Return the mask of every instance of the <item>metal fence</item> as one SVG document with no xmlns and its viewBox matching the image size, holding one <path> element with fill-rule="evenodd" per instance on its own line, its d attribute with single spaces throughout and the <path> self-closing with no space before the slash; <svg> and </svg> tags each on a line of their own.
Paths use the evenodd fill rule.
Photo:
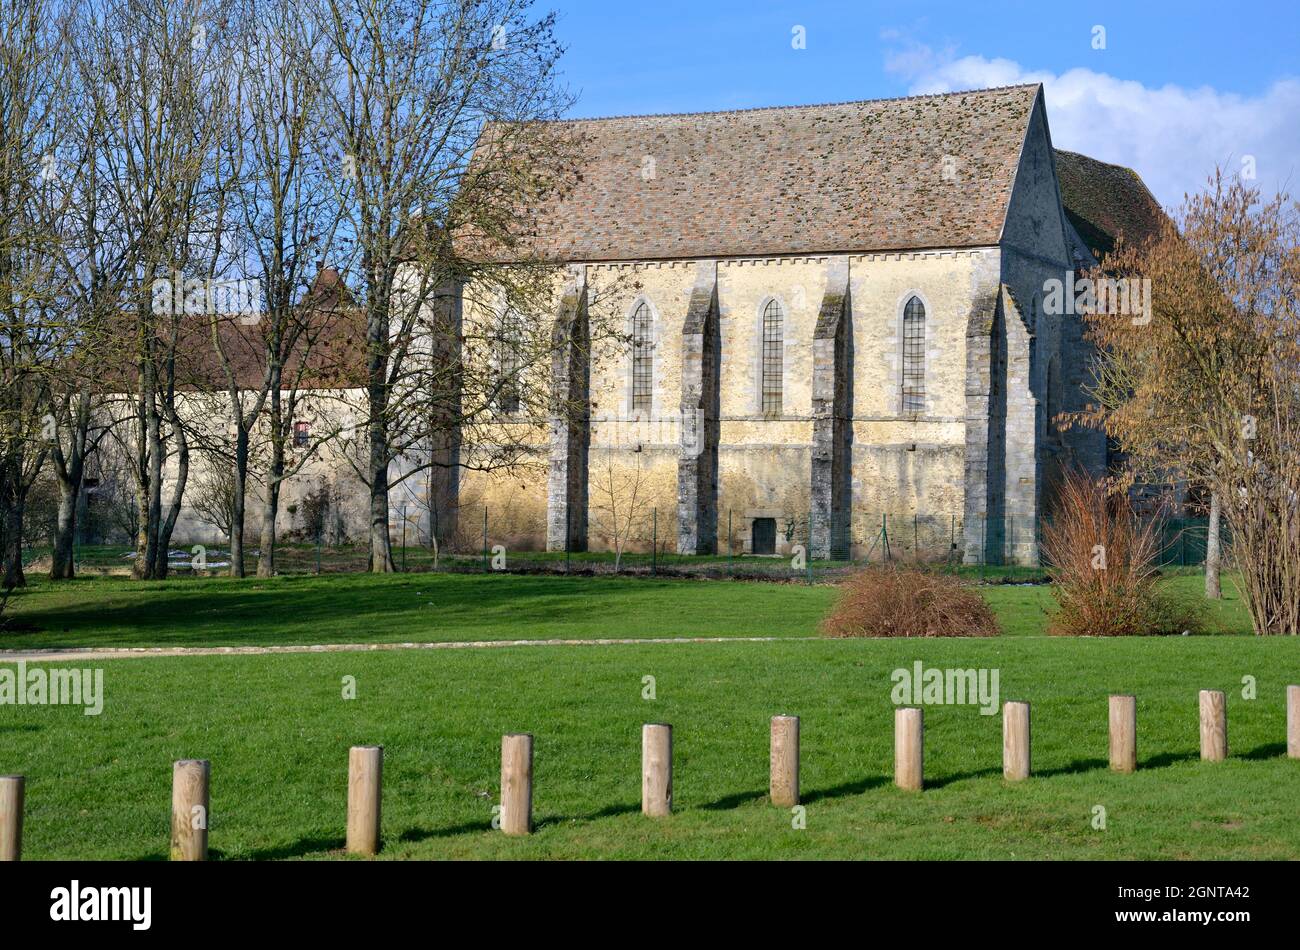
<svg viewBox="0 0 1300 950">
<path fill-rule="evenodd" d="M 575 545 L 547 551 L 545 521 L 483 506 L 460 509 L 454 527 L 436 544 L 426 511 L 397 507 L 390 528 L 393 562 L 398 571 L 423 571 L 649 575 L 754 578 L 808 582 L 867 564 L 911 564 L 984 578 L 1040 578 L 1048 568 L 1038 550 L 1043 522 L 1018 523 L 1012 518 L 985 519 L 968 539 L 965 520 L 959 513 L 893 513 L 856 510 L 820 518 L 813 512 L 757 516 L 732 509 L 720 510 L 712 554 L 677 554 L 677 510 L 651 509 L 624 526 L 590 525 L 586 548 Z M 322 532 L 312 539 L 293 534 L 278 541 L 275 559 L 277 573 L 301 574 L 367 571 L 371 556 L 366 540 Z M 169 563 L 176 573 L 224 573 L 229 567 L 229 539 L 216 529 L 176 533 L 170 546 Z M 1159 521 L 1160 567 L 1194 566 L 1204 563 L 1208 520 L 1180 518 Z M 82 572 L 129 573 L 135 551 L 120 538 L 117 543 L 77 544 L 75 558 Z M 245 538 L 245 570 L 254 573 L 260 553 L 258 531 L 251 523 Z M 38 572 L 49 552 L 48 543 L 28 546 L 25 562 Z"/>
</svg>

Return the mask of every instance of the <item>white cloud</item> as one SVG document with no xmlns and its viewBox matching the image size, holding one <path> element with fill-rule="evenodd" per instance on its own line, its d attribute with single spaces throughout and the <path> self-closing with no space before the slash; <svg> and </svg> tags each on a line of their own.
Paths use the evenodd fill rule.
<svg viewBox="0 0 1300 950">
<path fill-rule="evenodd" d="M 1169 208 L 1181 203 L 1184 192 L 1198 190 L 1217 162 L 1233 173 L 1241 171 L 1244 157 L 1253 156 L 1257 178 L 1253 183 L 1269 195 L 1281 189 L 1300 196 L 1300 79 L 1280 79 L 1258 96 L 1242 96 L 1205 87 L 1190 89 L 1171 84 L 1156 88 L 1081 67 L 1060 74 L 1025 69 L 1010 59 L 973 56 L 953 58 L 950 50 L 936 53 L 927 46 L 891 36 L 905 45 L 886 59 L 886 70 L 907 79 L 913 95 L 1042 81 L 1054 146 L 1135 169 L 1162 204 Z"/>
</svg>

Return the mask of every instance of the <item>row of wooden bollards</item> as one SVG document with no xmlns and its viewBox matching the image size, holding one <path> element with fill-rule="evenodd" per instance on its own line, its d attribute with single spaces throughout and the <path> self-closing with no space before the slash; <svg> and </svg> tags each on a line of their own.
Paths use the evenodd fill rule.
<svg viewBox="0 0 1300 950">
<path fill-rule="evenodd" d="M 173 766 L 170 859 L 191 861 L 207 859 L 210 764 L 207 760 L 179 760 Z M 373 856 L 380 848 L 383 746 L 355 746 L 349 750 L 346 851 Z M 532 832 L 533 735 L 517 733 L 502 738 L 500 829 L 508 835 L 526 835 Z M 671 815 L 673 805 L 673 727 L 662 722 L 642 726 L 642 812 L 651 818 Z M 797 716 L 779 715 L 771 718 L 769 795 L 773 805 L 789 808 L 800 804 L 800 721 Z M 924 783 L 923 752 L 923 709 L 914 707 L 896 708 L 894 782 L 902 789 L 921 790 Z M 1003 706 L 1003 775 L 1008 780 L 1025 780 L 1031 773 L 1030 703 L 1011 701 Z M 1130 694 L 1109 696 L 1109 767 L 1116 772 L 1128 773 L 1136 770 L 1136 698 Z M 0 776 L 0 861 L 16 861 L 21 856 L 24 776 Z M 1204 689 L 1199 695 L 1201 759 L 1220 762 L 1228 755 L 1225 693 Z M 1287 686 L 1287 755 L 1300 760 L 1300 685 Z"/>
<path fill-rule="evenodd" d="M 919 790 L 923 787 L 923 713 L 921 708 L 897 708 L 895 715 L 895 784 L 904 789 Z M 1031 742 L 1030 703 L 1011 701 L 1003 706 L 1003 775 L 1006 780 L 1016 781 L 1028 778 L 1031 772 Z M 1136 697 L 1132 695 L 1110 695 L 1109 700 L 1109 768 L 1120 773 L 1131 773 L 1137 769 L 1137 730 Z M 1222 761 L 1228 754 L 1225 692 L 1203 689 L 1199 694 L 1200 756 L 1205 761 Z M 1300 758 L 1300 686 L 1292 685 L 1287 688 L 1287 747 L 1289 758 Z"/>
</svg>

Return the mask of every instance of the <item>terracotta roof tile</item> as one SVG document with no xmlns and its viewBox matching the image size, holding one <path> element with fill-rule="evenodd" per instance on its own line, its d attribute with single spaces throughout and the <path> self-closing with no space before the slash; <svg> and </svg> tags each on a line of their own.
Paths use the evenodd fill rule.
<svg viewBox="0 0 1300 950">
<path fill-rule="evenodd" d="M 1155 234 L 1166 215 L 1136 172 L 1126 167 L 1106 163 L 1074 152 L 1055 150 L 1055 160 L 1062 199 L 1067 216 L 1088 246 L 1095 251 L 1108 252 L 1113 248 L 1116 239 L 1122 232 L 1127 242 L 1140 242 Z"/>
<path fill-rule="evenodd" d="M 533 252 L 554 260 L 638 260 L 996 245 L 1026 129 L 1040 87 L 1036 84 L 928 96 L 695 114 L 634 116 L 554 122 L 551 128 L 582 140 L 581 180 L 570 193 L 537 211 Z M 953 158 L 945 176 L 945 155 Z"/>
</svg>

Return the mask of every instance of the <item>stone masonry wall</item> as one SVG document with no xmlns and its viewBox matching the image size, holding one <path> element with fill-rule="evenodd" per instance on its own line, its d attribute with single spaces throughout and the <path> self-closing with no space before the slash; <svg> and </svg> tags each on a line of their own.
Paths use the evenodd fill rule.
<svg viewBox="0 0 1300 950">
<path fill-rule="evenodd" d="M 852 330 L 840 381 L 845 417 L 846 494 L 852 511 L 845 532 L 856 557 L 867 553 L 878 540 L 882 514 L 908 547 L 917 526 L 925 555 L 946 554 L 951 531 L 964 523 L 967 404 L 967 334 L 974 293 L 997 267 L 996 249 L 851 256 L 731 260 L 717 262 L 719 393 L 717 527 L 719 550 L 748 551 L 754 517 L 775 519 L 779 554 L 809 540 L 809 512 L 814 510 L 812 469 L 814 341 L 817 319 L 836 265 L 847 272 L 847 330 Z M 676 540 L 664 522 L 679 508 L 683 434 L 682 397 L 683 331 L 702 267 L 696 262 L 587 266 L 591 306 L 607 308 L 607 319 L 628 321 L 638 300 L 649 302 L 654 319 L 654 401 L 650 414 L 630 415 L 630 361 L 625 340 L 593 339 L 591 360 L 590 543 L 597 550 L 607 543 L 598 524 L 607 519 L 611 486 L 626 489 L 636 479 L 652 500 L 640 507 L 643 520 L 657 509 L 659 541 Z M 926 305 L 927 408 L 920 414 L 901 414 L 901 312 L 914 292 Z M 784 313 L 782 412 L 765 417 L 760 402 L 762 311 L 775 298 Z M 466 474 L 464 491 L 494 507 L 521 507 L 524 484 L 517 477 Z M 538 485 L 536 507 L 545 509 L 545 494 Z"/>
</svg>

